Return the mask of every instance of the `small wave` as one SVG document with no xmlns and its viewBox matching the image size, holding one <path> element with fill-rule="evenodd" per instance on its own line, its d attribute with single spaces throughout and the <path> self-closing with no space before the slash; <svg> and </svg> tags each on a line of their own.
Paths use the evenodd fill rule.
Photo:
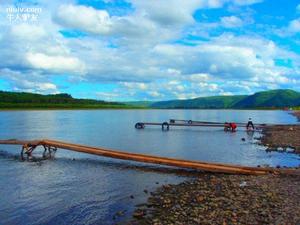
<svg viewBox="0 0 300 225">
<path fill-rule="evenodd" d="M 18 159 L 19 157 L 19 155 L 15 154 L 2 150 L 0 150 L 0 158 L 13 159 Z"/>
</svg>

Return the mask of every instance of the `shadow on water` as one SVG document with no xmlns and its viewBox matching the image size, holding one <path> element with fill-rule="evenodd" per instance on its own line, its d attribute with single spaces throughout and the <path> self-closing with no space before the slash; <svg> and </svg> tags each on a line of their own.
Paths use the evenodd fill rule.
<svg viewBox="0 0 300 225">
<path fill-rule="evenodd" d="M 7 152 L 7 151 L 0 150 L 0 158 L 5 159 L 9 159 L 18 161 L 26 163 L 36 163 L 40 166 L 50 160 L 54 160 L 57 162 L 64 164 L 73 164 L 74 166 L 78 165 L 80 166 L 88 164 L 96 166 L 99 166 L 107 168 L 111 168 L 115 170 L 133 170 L 142 172 L 146 173 L 148 172 L 152 173 L 165 174 L 169 174 L 181 176 L 185 176 L 190 177 L 197 176 L 204 173 L 204 172 L 196 170 L 190 169 L 185 169 L 177 168 L 169 166 L 157 165 L 147 165 L 142 163 L 136 162 L 114 161 L 116 160 L 110 161 L 100 159 L 68 158 L 63 157 L 50 159 L 44 159 L 40 157 L 35 157 L 31 160 L 27 160 L 23 161 L 20 159 L 20 155 Z"/>
<path fill-rule="evenodd" d="M 0 158 L 9 159 L 18 159 L 19 157 L 19 155 L 14 154 L 0 149 Z"/>
</svg>

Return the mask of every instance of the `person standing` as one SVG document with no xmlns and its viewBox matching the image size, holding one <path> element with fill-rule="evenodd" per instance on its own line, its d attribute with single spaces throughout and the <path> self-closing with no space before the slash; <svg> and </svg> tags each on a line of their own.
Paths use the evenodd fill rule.
<svg viewBox="0 0 300 225">
<path fill-rule="evenodd" d="M 246 126 L 246 129 L 249 130 L 250 130 L 250 126 L 253 131 L 254 129 L 254 125 L 251 118 L 250 117 Z"/>
</svg>

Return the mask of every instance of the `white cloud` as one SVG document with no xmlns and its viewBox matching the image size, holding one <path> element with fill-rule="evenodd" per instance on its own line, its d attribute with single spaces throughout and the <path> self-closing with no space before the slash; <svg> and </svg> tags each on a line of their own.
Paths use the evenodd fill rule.
<svg viewBox="0 0 300 225">
<path fill-rule="evenodd" d="M 202 6 L 204 1 L 198 0 L 183 1 L 179 0 L 171 0 L 167 1 L 161 0 L 153 2 L 145 0 L 133 0 L 132 3 L 136 7 L 138 12 L 144 16 L 149 18 L 161 24 L 166 25 L 179 25 L 191 23 L 194 21 L 192 14 L 197 8 Z"/>
<path fill-rule="evenodd" d="M 96 95 L 99 99 L 108 101 L 112 101 L 120 96 L 120 94 L 119 93 L 111 92 L 96 92 Z"/>
<path fill-rule="evenodd" d="M 300 32 L 300 17 L 299 19 L 293 20 L 290 22 L 288 28 L 287 27 L 288 32 L 295 33 L 296 33 Z"/>
<path fill-rule="evenodd" d="M 221 25 L 227 28 L 232 28 L 239 27 L 243 26 L 243 21 L 239 18 L 235 16 L 229 16 L 227 17 L 222 17 L 221 20 Z"/>
<path fill-rule="evenodd" d="M 28 90 L 29 86 L 34 87 L 38 90 L 56 90 L 49 78 L 59 74 L 70 74 L 73 82 L 84 81 L 96 84 L 106 82 L 114 83 L 120 89 L 110 92 L 98 92 L 99 98 L 110 100 L 127 96 L 140 99 L 182 98 L 231 93 L 247 92 L 259 88 L 253 84 L 258 84 L 262 87 L 293 84 L 298 81 L 300 72 L 293 68 L 279 68 L 274 62 L 276 58 L 291 59 L 294 65 L 299 65 L 299 56 L 281 48 L 273 42 L 258 35 L 246 36 L 228 33 L 211 36 L 210 30 L 221 26 L 229 28 L 240 27 L 247 22 L 247 16 L 235 12 L 234 16 L 223 17 L 213 24 L 195 24 L 193 14 L 197 9 L 226 7 L 233 6 L 241 10 L 242 6 L 261 2 L 257 0 L 196 0 L 186 1 L 172 0 L 168 1 L 160 0 L 150 2 L 145 0 L 132 0 L 132 9 L 124 15 L 116 16 L 108 10 L 99 10 L 88 6 L 76 5 L 72 0 L 68 0 L 68 4 L 61 5 L 55 0 L 48 13 L 53 13 L 53 21 L 49 17 L 35 25 L 22 24 L 14 26 L 8 26 L 0 22 L 0 49 L 0 67 L 21 72 L 14 75 L 14 79 L 5 78 L 16 88 Z M 84 31 L 86 36 L 68 38 L 59 33 L 59 30 L 69 28 Z M 206 32 L 205 41 L 197 41 L 197 28 L 201 32 Z M 294 32 L 298 31 L 298 20 L 291 22 L 289 29 Z M 184 45 L 179 41 L 187 41 L 192 46 Z M 235 82 L 234 91 L 228 82 Z M 187 33 L 196 38 L 189 40 Z M 27 74 L 31 79 L 26 78 L 22 73 Z"/>
<path fill-rule="evenodd" d="M 163 97 L 161 96 L 164 96 L 160 93 L 156 91 L 151 91 L 147 93 L 152 97 L 157 98 Z"/>
<path fill-rule="evenodd" d="M 173 92 L 174 98 L 182 100 L 187 99 L 191 99 L 199 97 L 199 93 L 192 92 L 186 93 L 181 93 Z"/>
<path fill-rule="evenodd" d="M 97 10 L 93 8 L 79 5 L 73 5 L 70 4 L 66 5 L 61 5 L 58 9 L 56 13 L 55 18 L 59 23 L 67 27 L 71 28 L 75 28 L 92 33 L 101 34 L 107 34 L 111 32 L 111 28 L 112 24 L 110 17 L 107 11 L 103 10 Z"/>
<path fill-rule="evenodd" d="M 91 7 L 80 5 L 74 5 L 70 4 L 66 5 L 61 5 L 54 16 L 54 20 L 64 27 L 79 29 L 79 30 L 95 34 L 108 35 L 116 35 L 120 39 L 125 38 L 125 42 L 130 42 L 130 39 L 138 40 L 141 38 L 149 42 L 151 40 L 156 39 L 160 40 L 173 39 L 180 31 L 180 29 L 195 22 L 193 15 L 197 9 L 210 8 L 218 8 L 222 7 L 226 4 L 240 5 L 248 5 L 260 2 L 259 0 L 247 0 L 243 1 L 239 0 L 188 0 L 190 1 L 172 0 L 167 1 L 161 0 L 153 1 L 151 2 L 147 0 L 131 0 L 131 2 L 135 11 L 129 15 L 121 16 L 110 16 L 106 10 L 98 10 Z M 241 20 L 236 17 L 224 18 L 224 25 L 233 26 L 240 26 Z"/>
<path fill-rule="evenodd" d="M 296 8 L 296 11 L 299 12 L 300 12 L 300 4 L 298 4 Z"/>
<path fill-rule="evenodd" d="M 200 73 L 196 74 L 192 74 L 188 76 L 188 80 L 192 82 L 199 82 L 208 81 L 210 79 L 210 75 L 206 73 Z"/>
<path fill-rule="evenodd" d="M 47 34 L 45 30 L 42 26 L 34 25 L 35 24 L 30 25 L 30 24 L 23 23 L 21 24 L 17 24 L 11 27 L 11 35 L 17 38 L 22 41 L 29 40 L 29 41 L 33 41 L 38 40 L 45 37 Z"/>
<path fill-rule="evenodd" d="M 96 58 L 98 65 L 96 72 L 87 76 L 88 78 L 97 81 L 109 80 L 111 81 L 124 79 L 120 92 L 132 97 L 139 96 L 138 99 L 142 99 L 152 97 L 149 99 L 160 99 L 148 93 L 153 91 L 162 94 L 161 98 L 163 97 L 168 99 L 187 96 L 191 96 L 189 92 L 199 96 L 224 94 L 233 93 L 237 94 L 250 92 L 248 89 L 240 87 L 233 91 L 233 86 L 227 85 L 228 81 L 233 81 L 235 80 L 240 82 L 249 81 L 259 84 L 267 89 L 280 84 L 287 84 L 293 80 L 287 75 L 294 72 L 281 69 L 275 65 L 274 59 L 278 58 L 291 58 L 295 60 L 295 56 L 289 52 L 277 47 L 274 42 L 258 37 L 242 36 L 238 37 L 232 34 L 225 34 L 221 36 L 213 38 L 207 42 L 198 42 L 196 46 L 186 46 L 175 44 L 160 44 L 155 46 L 153 50 L 140 52 L 139 50 L 130 51 L 123 55 L 123 49 L 112 50 L 100 48 L 96 52 L 102 52 L 104 59 L 110 59 L 102 64 L 102 58 Z M 255 91 L 259 88 L 251 86 Z M 111 70 L 117 67 L 113 65 L 117 65 L 118 70 Z M 223 83 L 222 87 L 217 83 Z M 89 59 L 95 58 L 84 56 Z M 146 90 L 144 85 L 148 86 Z"/>
<path fill-rule="evenodd" d="M 148 86 L 144 83 L 128 82 L 121 82 L 120 84 L 125 87 L 131 89 L 146 90 L 148 89 Z"/>
<path fill-rule="evenodd" d="M 41 53 L 27 53 L 26 58 L 28 62 L 33 68 L 47 70 L 57 72 L 64 72 L 83 73 L 84 71 L 84 64 L 78 59 L 74 57 L 69 57 L 63 56 L 57 55 L 59 56 L 52 56 Z"/>
<path fill-rule="evenodd" d="M 0 59 L 0 68 L 7 68 L 13 70 L 17 68 L 21 71 L 26 71 L 31 70 L 36 71 L 40 71 L 47 76 L 50 74 L 60 74 L 64 72 L 70 73 L 73 75 L 84 75 L 85 71 L 85 64 L 75 55 L 76 53 L 68 47 L 68 40 L 63 39 L 59 33 L 55 30 L 54 26 L 40 23 L 38 24 L 31 24 L 21 23 L 13 25 L 1 27 L 7 32 L 3 32 L 0 36 L 0 46 L 1 50 Z"/>
<path fill-rule="evenodd" d="M 263 0 L 233 0 L 233 3 L 237 5 L 243 6 L 244 5 L 250 5 L 263 2 Z"/>
<path fill-rule="evenodd" d="M 12 88 L 16 91 L 23 91 L 41 93 L 58 93 L 56 85 L 52 83 L 46 83 L 30 81 L 23 80 L 19 85 L 19 87 Z"/>
<path fill-rule="evenodd" d="M 47 77 L 42 76 L 39 74 L 34 72 L 28 73 L 10 70 L 11 69 L 0 69 L 0 78 L 6 78 L 9 82 L 11 86 L 12 90 L 19 91 L 31 92 L 42 93 L 46 93 L 50 94 L 59 92 L 58 91 L 58 89 L 56 85 L 49 81 Z"/>
</svg>

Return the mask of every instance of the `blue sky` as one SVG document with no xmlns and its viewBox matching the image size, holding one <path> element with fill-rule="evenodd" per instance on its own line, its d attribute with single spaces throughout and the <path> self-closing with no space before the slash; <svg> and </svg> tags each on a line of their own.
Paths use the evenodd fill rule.
<svg viewBox="0 0 300 225">
<path fill-rule="evenodd" d="M 300 0 L 290 0 L 167 0 L 119 0 L 115 1 L 107 0 L 1 0 L 0 8 L 0 90 L 33 92 L 45 94 L 58 93 L 71 93 L 74 97 L 103 99 L 113 101 L 185 99 L 203 96 L 241 94 L 250 94 L 258 91 L 283 88 L 288 88 L 300 91 Z"/>
</svg>

